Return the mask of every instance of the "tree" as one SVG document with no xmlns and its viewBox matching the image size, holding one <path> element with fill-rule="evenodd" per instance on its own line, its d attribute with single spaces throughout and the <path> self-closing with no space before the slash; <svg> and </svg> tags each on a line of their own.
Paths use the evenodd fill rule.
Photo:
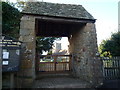
<svg viewBox="0 0 120 90">
<path fill-rule="evenodd" d="M 18 11 L 21 9 L 23 9 L 26 3 L 27 2 L 25 2 L 21 0 L 16 0 L 21 2 L 14 3 L 16 4 L 10 2 L 6 3 L 7 2 L 2 2 L 2 12 L 3 10 L 2 14 L 3 18 L 2 19 L 2 33 L 4 34 L 18 39 L 19 37 L 19 31 L 20 27 L 19 29 L 20 24 L 20 20 L 22 15 L 21 15 L 20 11 Z M 37 46 L 37 51 L 42 54 L 43 51 L 50 51 L 51 47 L 52 49 L 53 42 L 57 39 L 59 38 L 51 37 L 46 37 L 48 38 L 44 37 L 37 37 L 36 43 L 37 41 L 37 45 L 36 48 Z M 13 7 L 17 5 L 17 8 Z M 18 10 L 18 7 L 20 9 Z"/>
<path fill-rule="evenodd" d="M 11 36 L 15 38 L 18 38 L 19 36 L 19 29 L 20 23 L 21 13 L 18 11 L 19 10 L 5 2 L 2 2 L 2 33 L 6 35 Z"/>
<path fill-rule="evenodd" d="M 56 39 L 62 39 L 60 38 L 59 38 L 55 37 L 57 38 L 53 37 L 37 37 L 36 42 L 37 46 L 36 49 L 38 53 L 42 54 L 44 50 L 45 52 L 48 51 L 50 53 L 49 51 L 52 49 L 53 43 Z"/>
<path fill-rule="evenodd" d="M 99 50 L 101 54 L 101 56 L 120 56 L 120 32 L 116 32 L 118 33 L 114 33 L 112 34 L 110 39 L 108 40 L 103 40 L 99 47 Z"/>
</svg>

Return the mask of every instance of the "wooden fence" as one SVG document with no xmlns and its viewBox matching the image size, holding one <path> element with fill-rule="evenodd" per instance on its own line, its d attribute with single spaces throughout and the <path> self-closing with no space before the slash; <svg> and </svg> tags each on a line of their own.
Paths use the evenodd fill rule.
<svg viewBox="0 0 120 90">
<path fill-rule="evenodd" d="M 120 57 L 115 57 L 109 58 L 111 57 L 101 57 L 101 59 L 103 62 L 103 75 L 105 80 L 108 79 L 106 80 L 111 79 L 120 79 Z"/>
</svg>

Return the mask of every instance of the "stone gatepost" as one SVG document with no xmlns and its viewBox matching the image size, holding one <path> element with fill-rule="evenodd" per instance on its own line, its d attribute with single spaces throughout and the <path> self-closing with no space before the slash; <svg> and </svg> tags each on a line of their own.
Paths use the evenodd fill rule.
<svg viewBox="0 0 120 90">
<path fill-rule="evenodd" d="M 73 55 L 72 66 L 73 75 L 78 77 L 91 83 L 91 85 L 96 86 L 101 84 L 102 82 L 102 63 L 98 57 L 96 55 L 97 51 L 98 53 L 97 40 L 95 24 L 93 23 L 87 23 L 83 28 L 75 32 L 69 40 L 70 44 L 70 53 Z"/>
<path fill-rule="evenodd" d="M 20 36 L 19 40 L 23 42 L 22 48 L 21 63 L 21 67 L 20 67 L 21 69 L 19 74 L 18 75 L 19 79 L 17 80 L 21 80 L 18 82 L 21 82 L 19 86 L 19 87 L 23 86 L 21 87 L 27 87 L 31 86 L 32 83 L 35 78 L 35 50 L 36 46 L 35 33 L 35 18 L 32 16 L 25 15 L 21 18 L 20 29 Z"/>
</svg>

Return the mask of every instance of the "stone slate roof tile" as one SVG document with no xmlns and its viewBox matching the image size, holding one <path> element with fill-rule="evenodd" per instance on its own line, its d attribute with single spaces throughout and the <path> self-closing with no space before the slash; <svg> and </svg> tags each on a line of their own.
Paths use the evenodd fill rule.
<svg viewBox="0 0 120 90">
<path fill-rule="evenodd" d="M 86 11 L 84 7 L 82 7 L 82 5 L 65 4 L 50 3 L 46 2 L 28 2 L 26 6 L 23 10 L 22 13 L 27 14 L 31 14 L 46 15 L 52 16 L 65 17 L 71 18 L 86 19 L 94 19 L 94 18 L 91 14 Z"/>
</svg>

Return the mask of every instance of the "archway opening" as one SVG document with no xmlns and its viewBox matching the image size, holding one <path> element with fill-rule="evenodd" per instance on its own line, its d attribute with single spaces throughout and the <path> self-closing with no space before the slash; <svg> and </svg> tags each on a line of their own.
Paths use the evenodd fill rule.
<svg viewBox="0 0 120 90">
<path fill-rule="evenodd" d="M 69 51 L 70 43 L 66 48 L 68 49 L 66 50 L 61 49 L 61 45 L 65 48 L 65 44 L 68 43 L 69 43 L 69 39 L 73 37 L 71 36 L 75 34 L 73 33 L 77 33 L 84 25 L 85 27 L 85 23 L 76 22 L 62 21 L 52 19 L 52 20 L 47 19 L 43 19 L 37 18 L 36 21 L 36 37 L 53 38 L 51 37 L 56 38 L 62 38 L 63 42 L 61 43 L 59 42 L 61 41 L 55 41 L 53 46 L 56 46 L 48 52 L 47 51 L 46 55 L 41 55 L 40 53 L 36 52 L 37 55 L 36 60 L 37 61 L 35 67 L 36 65 L 36 72 L 39 73 L 64 73 L 62 72 L 67 73 L 71 73 L 72 71 L 72 63 L 71 65 L 72 57 L 72 52 Z M 65 42 L 64 40 L 66 39 L 67 41 Z"/>
</svg>

